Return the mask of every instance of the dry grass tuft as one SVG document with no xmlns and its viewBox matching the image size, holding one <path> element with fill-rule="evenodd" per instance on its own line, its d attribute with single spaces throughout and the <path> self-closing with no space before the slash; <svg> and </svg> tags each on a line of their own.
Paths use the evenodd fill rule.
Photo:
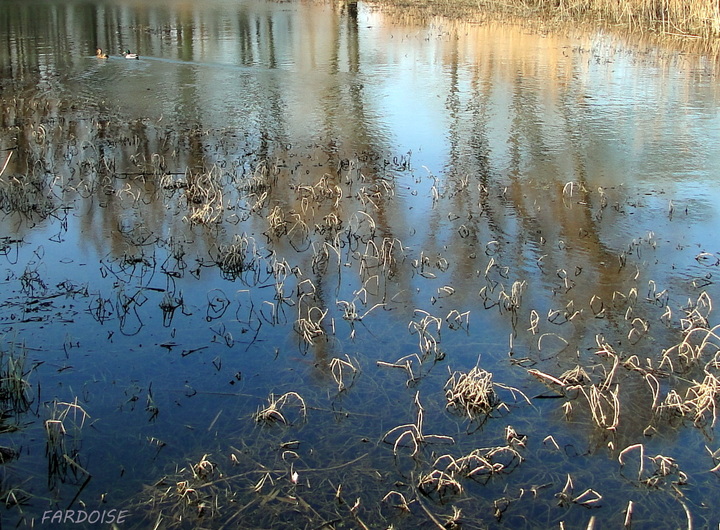
<svg viewBox="0 0 720 530">
<path fill-rule="evenodd" d="M 445 502 L 446 498 L 452 496 L 461 494 L 464 491 L 462 485 L 449 474 L 437 469 L 435 469 L 430 472 L 421 476 L 418 481 L 418 490 L 428 497 L 442 503 Z"/>
<path fill-rule="evenodd" d="M 334 358 L 329 362 L 329 367 L 334 380 L 338 386 L 338 392 L 345 390 L 352 384 L 359 370 L 359 364 L 356 359 L 352 359 L 346 354 L 346 360 L 338 358 Z"/>
<path fill-rule="evenodd" d="M 489 414 L 499 402 L 498 398 L 494 390 L 492 379 L 493 374 L 476 366 L 469 373 L 457 372 L 452 373 L 445 386 L 445 393 L 447 401 L 447 407 L 462 412 L 472 419 L 480 415 Z"/>
<path fill-rule="evenodd" d="M 257 257 L 257 248 L 254 238 L 243 233 L 242 235 L 234 235 L 232 243 L 219 246 L 215 261 L 226 279 L 233 280 L 240 277 L 246 272 L 255 270 Z"/>
<path fill-rule="evenodd" d="M 301 396 L 295 392 L 288 392 L 277 398 L 272 393 L 268 399 L 268 405 L 264 408 L 259 408 L 254 417 L 256 422 L 269 425 L 279 423 L 290 426 L 305 422 L 307 418 L 307 408 L 305 402 Z"/>
<path fill-rule="evenodd" d="M 33 402 L 32 391 L 32 386 L 29 381 L 29 376 L 33 369 L 26 369 L 27 355 L 26 349 L 22 346 L 18 352 L 12 341 L 7 350 L 0 350 L 0 412 L 3 416 L 20 415 L 29 410 Z"/>
<path fill-rule="evenodd" d="M 497 394 L 497 389 L 503 389 L 508 391 L 512 394 L 513 400 L 518 401 L 518 394 L 530 405 L 530 401 L 525 394 L 516 388 L 492 381 L 493 374 L 476 366 L 467 373 L 456 371 L 451 374 L 445 386 L 445 390 L 448 409 L 461 413 L 472 420 L 489 415 L 496 407 L 505 405 Z"/>
<path fill-rule="evenodd" d="M 170 528 L 184 528 L 189 523 L 194 527 L 204 526 L 220 516 L 224 507 L 232 505 L 235 496 L 216 464 L 209 460 L 210 455 L 205 454 L 197 463 L 185 466 L 172 478 L 165 476 L 148 489 L 148 499 L 145 503 L 157 517 L 155 527 Z"/>
<path fill-rule="evenodd" d="M 390 430 L 383 436 L 382 442 L 393 445 L 393 453 L 397 456 L 399 448 L 404 447 L 411 447 L 412 449 L 410 456 L 415 457 L 423 446 L 430 443 L 441 443 L 454 444 L 454 440 L 452 437 L 443 435 L 427 435 L 423 433 L 424 410 L 419 400 L 419 391 L 415 396 L 415 404 L 417 408 L 416 423 L 400 425 Z"/>
<path fill-rule="evenodd" d="M 485 484 L 495 475 L 511 473 L 523 460 L 522 454 L 510 444 L 503 446 L 475 449 L 465 456 L 455 459 L 448 455 L 444 455 L 436 460 L 435 467 L 447 460 L 448 464 L 444 468 L 445 472 L 453 476 L 461 476 Z"/>
</svg>

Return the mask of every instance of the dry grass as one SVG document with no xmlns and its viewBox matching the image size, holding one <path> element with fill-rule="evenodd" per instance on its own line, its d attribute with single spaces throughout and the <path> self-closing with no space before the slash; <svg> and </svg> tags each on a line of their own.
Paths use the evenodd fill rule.
<svg viewBox="0 0 720 530">
<path fill-rule="evenodd" d="M 492 373 L 476 366 L 468 373 L 457 372 L 452 373 L 445 386 L 445 390 L 447 402 L 447 407 L 464 413 L 470 418 L 474 418 L 480 415 L 489 414 L 499 402 L 498 398 L 493 388 Z"/>
<path fill-rule="evenodd" d="M 26 369 L 27 353 L 25 348 L 21 347 L 19 352 L 11 341 L 8 348 L 0 350 L 0 405 L 2 416 L 19 415 L 27 411 L 33 403 L 32 386 L 29 381 L 29 376 L 33 369 Z"/>
<path fill-rule="evenodd" d="M 338 386 L 338 392 L 345 390 L 353 383 L 359 370 L 359 362 L 355 359 L 350 358 L 350 356 L 346 355 L 346 359 L 334 358 L 330 361 L 329 366 L 332 375 L 335 382 Z"/>
<path fill-rule="evenodd" d="M 443 469 L 445 474 L 454 477 L 458 476 L 471 479 L 484 484 L 495 475 L 511 473 L 524 460 L 518 449 L 514 448 L 512 440 L 509 445 L 496 447 L 475 449 L 466 455 L 456 459 L 449 455 L 443 455 L 434 462 L 434 468 L 442 467 L 443 463 L 448 462 Z"/>
<path fill-rule="evenodd" d="M 569 474 L 568 476 L 563 490 L 555 495 L 560 506 L 566 506 L 572 504 L 576 504 L 587 507 L 597 507 L 603 498 L 601 494 L 594 490 L 589 488 L 576 495 L 574 493 L 574 485 L 571 477 Z"/>
<path fill-rule="evenodd" d="M 462 485 L 449 474 L 437 469 L 435 469 L 430 472 L 421 476 L 418 481 L 418 488 L 424 495 L 441 503 L 445 501 L 447 497 L 461 494 L 463 491 Z"/>
<path fill-rule="evenodd" d="M 720 11 L 713 0 L 626 0 L 622 1 L 612 0 L 460 0 L 383 0 L 377 4 L 415 11 L 418 15 L 482 20 L 492 17 L 511 17 L 538 25 L 545 25 L 562 22 L 579 21 L 622 25 L 639 32 L 651 31 L 674 35 L 698 36 L 707 38 L 720 35 Z"/>
<path fill-rule="evenodd" d="M 400 447 L 411 447 L 412 449 L 410 456 L 415 457 L 423 445 L 431 443 L 443 443 L 454 444 L 454 440 L 452 437 L 443 435 L 427 435 L 423 433 L 424 413 L 424 409 L 419 400 L 419 391 L 415 396 L 415 404 L 417 408 L 417 415 L 415 423 L 400 425 L 392 429 L 385 434 L 382 439 L 383 442 L 393 445 L 393 452 L 396 456 Z"/>
<path fill-rule="evenodd" d="M 257 257 L 257 250 L 254 238 L 243 233 L 242 235 L 234 235 L 232 243 L 219 246 L 215 262 L 221 271 L 226 279 L 232 280 L 241 276 L 246 272 L 254 269 Z"/>
<path fill-rule="evenodd" d="M 223 187 L 219 168 L 213 166 L 210 170 L 193 173 L 188 167 L 185 179 L 185 196 L 189 210 L 189 215 L 185 218 L 192 224 L 212 224 L 220 219 L 224 211 L 223 200 Z"/>
<path fill-rule="evenodd" d="M 268 405 L 264 408 L 259 408 L 254 417 L 257 423 L 270 424 L 280 423 L 284 425 L 291 426 L 300 423 L 305 422 L 307 418 L 307 408 L 305 402 L 301 396 L 295 392 L 288 392 L 278 397 L 271 393 L 268 399 Z"/>
<path fill-rule="evenodd" d="M 180 469 L 174 477 L 164 477 L 149 488 L 148 499 L 145 503 L 156 515 L 155 528 L 167 528 L 186 527 L 189 521 L 194 528 L 207 524 L 220 516 L 226 506 L 232 505 L 235 494 L 224 479 L 216 464 L 209 460 L 209 455 L 205 454 L 197 463 L 188 465 Z"/>
<path fill-rule="evenodd" d="M 496 389 L 503 389 L 509 391 L 512 395 L 514 400 L 518 400 L 517 395 L 521 396 L 529 405 L 530 401 L 525 394 L 516 388 L 492 381 L 493 374 L 476 366 L 466 373 L 457 371 L 452 372 L 444 387 L 448 409 L 461 413 L 472 420 L 488 416 L 497 406 L 505 406 L 497 394 Z"/>
<path fill-rule="evenodd" d="M 81 431 L 85 425 L 85 421 L 90 417 L 75 397 L 74 402 L 65 402 L 53 401 L 50 410 L 50 418 L 44 421 L 44 426 L 46 437 L 46 455 L 48 462 L 48 483 L 51 489 L 55 488 L 60 482 L 67 482 L 70 473 L 84 486 L 91 478 L 90 473 L 83 468 L 79 462 L 80 458 L 79 452 Z"/>
</svg>

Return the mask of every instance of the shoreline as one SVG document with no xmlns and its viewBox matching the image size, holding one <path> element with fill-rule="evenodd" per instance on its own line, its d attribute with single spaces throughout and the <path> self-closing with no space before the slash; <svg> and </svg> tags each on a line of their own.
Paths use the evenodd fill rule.
<svg viewBox="0 0 720 530">
<path fill-rule="evenodd" d="M 695 5 L 665 0 L 665 4 L 672 5 L 677 4 L 674 11 L 670 9 L 651 11 L 644 4 L 644 0 L 621 0 L 621 6 L 606 0 L 586 0 L 570 8 L 544 6 L 547 0 L 365 0 L 367 5 L 392 13 L 420 19 L 438 17 L 470 23 L 504 22 L 521 25 L 540 32 L 555 31 L 566 31 L 570 29 L 602 29 L 634 36 L 654 39 L 660 44 L 696 51 L 720 53 L 720 7 L 713 14 L 711 0 L 696 0 Z M 557 4 L 566 4 L 569 0 L 556 0 Z"/>
</svg>

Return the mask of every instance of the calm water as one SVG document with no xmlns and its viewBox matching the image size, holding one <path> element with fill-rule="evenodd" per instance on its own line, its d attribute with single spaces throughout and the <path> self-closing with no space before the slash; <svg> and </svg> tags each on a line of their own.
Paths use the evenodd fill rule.
<svg viewBox="0 0 720 530">
<path fill-rule="evenodd" d="M 711 407 L 703 408 L 693 383 L 717 375 L 715 321 L 709 300 L 718 300 L 720 94 L 715 63 L 705 56 L 664 50 L 601 32 L 541 36 L 513 26 L 408 22 L 361 5 L 211 1 L 1 2 L 0 7 L 0 202 L 2 367 L 0 445 L 12 451 L 0 467 L 3 522 L 42 526 L 60 517 L 125 510 L 121 527 L 198 528 L 438 527 L 453 517 L 466 528 L 586 528 L 592 517 L 599 526 L 618 527 L 631 518 L 634 528 L 717 524 L 715 465 L 720 461 Z M 491 413 L 472 420 L 447 408 L 446 384 L 452 372 L 468 373 L 476 365 L 492 373 L 497 401 Z M 684 362 L 676 347 L 694 324 L 687 346 L 706 342 L 695 360 Z M 561 386 L 531 370 L 557 378 L 579 366 L 587 376 Z M 137 61 L 120 56 L 128 49 L 141 55 Z M 96 46 L 110 53 L 107 59 L 95 58 Z"/>
</svg>

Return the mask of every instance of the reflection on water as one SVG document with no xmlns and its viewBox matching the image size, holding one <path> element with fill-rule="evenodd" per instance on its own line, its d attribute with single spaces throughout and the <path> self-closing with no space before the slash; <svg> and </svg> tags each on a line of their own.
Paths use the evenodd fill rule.
<svg viewBox="0 0 720 530">
<path fill-rule="evenodd" d="M 2 494 L 11 517 L 27 524 L 48 509 L 105 504 L 130 509 L 135 527 L 201 516 L 222 525 L 293 527 L 341 522 L 411 527 L 448 518 L 479 525 L 526 526 L 587 525 L 592 516 L 618 527 L 632 499 L 636 521 L 685 521 L 685 509 L 703 523 L 715 521 L 707 473 L 718 461 L 702 447 L 715 432 L 710 416 L 679 417 L 699 408 L 691 382 L 715 374 L 715 342 L 709 334 L 698 359 L 688 361 L 689 343 L 671 349 L 693 325 L 693 339 L 714 321 L 704 292 L 717 299 L 717 194 L 718 96 L 712 64 L 700 56 L 664 51 L 606 34 L 536 35 L 511 26 L 404 22 L 358 5 L 170 2 L 2 3 L 0 177 L 0 254 L 6 258 L 0 319 L 6 339 L 2 381 L 25 380 L 21 397 L 0 385 L 3 407 L 23 413 L 0 424 L 0 447 L 24 447 L 18 459 L 3 466 Z M 499 405 L 488 418 L 469 422 L 445 409 L 447 370 L 467 372 L 478 362 L 495 380 Z M 572 379 L 557 387 L 558 376 L 577 367 Z M 127 48 L 140 54 L 137 62 L 119 56 Z M 94 57 L 97 45 L 111 52 L 108 60 Z M 456 462 L 474 462 L 473 473 Z"/>
</svg>

